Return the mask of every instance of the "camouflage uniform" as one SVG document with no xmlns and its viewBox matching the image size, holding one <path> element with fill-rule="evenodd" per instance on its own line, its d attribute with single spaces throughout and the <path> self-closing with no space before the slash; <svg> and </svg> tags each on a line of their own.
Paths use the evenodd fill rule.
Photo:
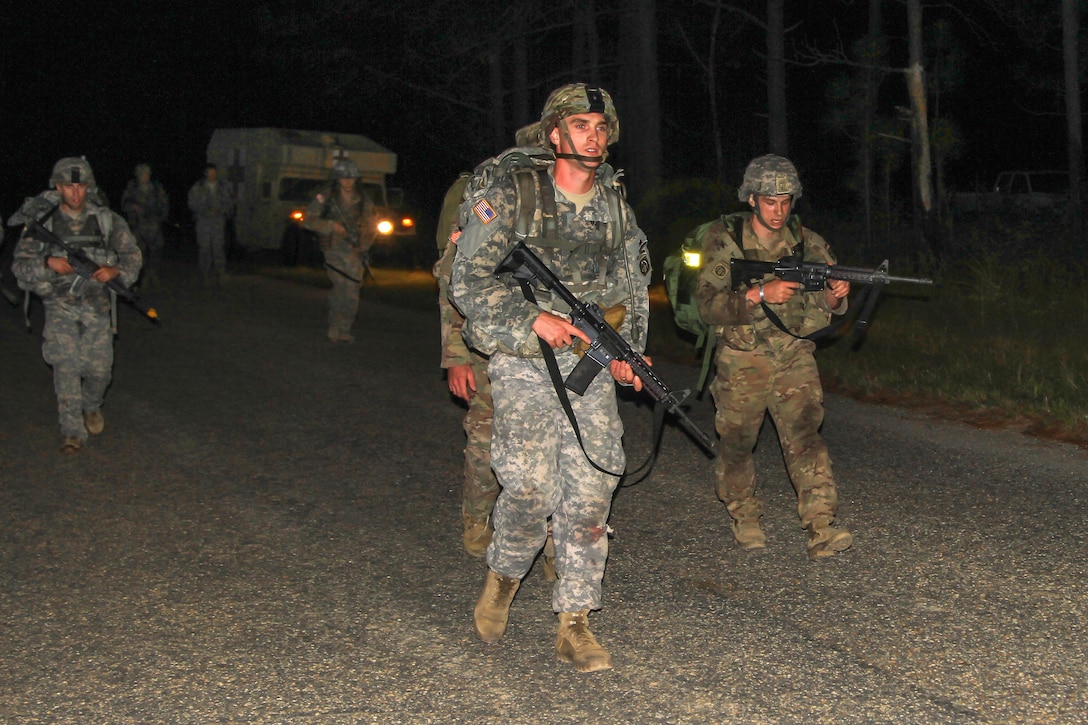
<svg viewBox="0 0 1088 725">
<path fill-rule="evenodd" d="M 165 241 L 161 224 L 169 217 L 169 197 L 160 182 L 150 180 L 143 184 L 140 177 L 145 174 L 150 175 L 150 166 L 146 164 L 138 164 L 134 172 L 136 178 L 129 180 L 121 198 L 121 206 L 136 237 L 144 257 L 144 278 L 150 282 L 157 281 L 157 273 L 161 262 Z"/>
<path fill-rule="evenodd" d="M 493 515 L 495 534 L 486 556 L 489 569 L 504 577 L 521 579 L 545 544 L 551 515 L 558 578 L 553 587 L 552 610 L 562 613 L 599 608 L 608 543 L 606 531 L 612 495 L 626 462 L 621 442 L 623 427 L 617 411 L 614 381 L 606 370 L 597 376 L 583 396 L 569 396 L 583 436 L 584 453 L 561 406 L 531 326 L 542 308 L 551 307 L 547 291 L 538 291 L 539 307 L 525 300 L 513 280 L 497 278 L 493 272 L 517 242 L 513 235 L 517 197 L 514 179 L 507 177 L 496 182 L 484 197 L 495 216 L 486 222 L 473 214 L 458 242 L 450 289 L 451 300 L 466 314 L 465 335 L 475 348 L 491 356 L 489 367 L 495 406 L 492 464 L 502 488 Z M 610 231 L 621 228 L 611 217 L 604 189 L 598 180 L 595 195 L 580 211 L 555 187 L 559 239 L 570 244 L 566 249 L 540 245 L 532 236 L 526 243 L 581 299 L 598 301 L 604 306 L 624 303 L 630 311 L 620 331 L 637 350 L 644 346 L 648 306 L 649 265 L 646 240 L 625 202 L 626 237 L 610 242 Z M 579 360 L 571 347 L 554 351 L 564 378 Z M 632 322 L 637 319 L 642 335 L 632 340 Z M 596 470 L 587 460 L 587 455 L 599 466 L 617 475 Z M 535 227 L 539 229 L 541 211 L 538 204 Z"/>
<path fill-rule="evenodd" d="M 226 224 L 234 211 L 234 201 L 230 192 L 225 183 L 220 179 L 212 183 L 205 177 L 193 184 L 188 193 L 188 205 L 194 216 L 197 241 L 199 267 L 206 286 L 213 281 L 213 273 L 220 281 L 226 276 L 225 235 Z"/>
<path fill-rule="evenodd" d="M 744 299 L 748 288 L 732 291 L 729 260 L 737 257 L 772 262 L 790 254 L 801 241 L 787 225 L 767 244 L 756 237 L 750 212 L 728 216 L 709 226 L 703 238 L 704 260 L 695 295 L 703 321 L 717 326 L 716 375 L 710 387 L 716 406 L 716 428 L 720 438 L 716 468 L 716 492 L 737 524 L 756 524 L 763 513 L 763 503 L 755 494 L 756 481 L 752 455 L 766 411 L 770 411 L 780 439 L 787 468 L 798 497 L 798 513 L 802 527 L 808 528 L 816 519 L 831 520 L 836 514 L 837 498 L 827 447 L 819 431 L 824 415 L 822 389 L 814 356 L 815 343 L 788 335 L 770 321 L 760 305 L 750 308 Z M 788 329 L 803 337 L 827 325 L 832 311 L 823 292 L 798 293 L 773 310 Z M 835 263 L 828 246 L 820 235 L 802 228 L 805 261 Z M 734 239 L 735 220 L 742 220 L 742 241 Z M 834 313 L 844 314 L 847 305 L 845 300 Z"/>
<path fill-rule="evenodd" d="M 355 281 L 330 268 L 325 268 L 332 286 L 329 293 L 328 336 L 332 342 L 349 342 L 353 339 L 350 333 L 357 315 L 359 300 L 359 290 L 364 271 L 363 260 L 374 241 L 376 232 L 374 204 L 367 193 L 360 189 L 356 180 L 356 188 L 350 201 L 343 201 L 337 182 L 327 193 L 316 195 L 307 208 L 303 227 L 319 235 L 321 248 L 327 265 L 335 267 L 359 281 Z M 333 178 L 357 178 L 358 170 L 354 163 L 338 161 Z M 335 231 L 334 226 L 337 222 L 353 233 Z"/>
<path fill-rule="evenodd" d="M 468 410 L 463 423 L 467 441 L 464 451 L 464 480 L 462 488 L 462 513 L 466 531 L 475 526 L 488 524 L 500 488 L 491 467 L 490 451 L 494 410 L 490 380 L 487 373 L 488 359 L 467 346 L 461 334 L 464 318 L 448 300 L 449 282 L 457 245 L 449 243 L 433 269 L 439 288 L 439 302 L 441 325 L 442 349 L 441 368 L 446 369 L 470 364 L 477 388 L 468 402 Z"/>
<path fill-rule="evenodd" d="M 12 268 L 21 288 L 40 295 L 45 308 L 45 324 L 43 334 L 43 358 L 53 368 L 61 431 L 63 438 L 86 441 L 88 433 L 83 414 L 97 414 L 112 378 L 113 348 L 111 321 L 111 293 L 102 283 L 81 278 L 74 273 L 59 276 L 46 265 L 46 257 L 65 257 L 65 252 L 24 232 L 16 246 Z M 81 212 L 71 217 L 62 209 L 55 210 L 42 224 L 71 246 L 81 248 L 98 264 L 118 268 L 120 284 L 129 286 L 137 279 L 142 265 L 142 256 L 134 236 L 121 216 L 88 200 Z M 44 212 L 60 203 L 60 195 L 53 190 L 26 201 L 21 214 L 40 219 Z M 71 167 L 79 167 L 85 180 L 94 186 L 89 164 L 81 159 L 62 159 L 54 171 L 54 182 Z"/>
</svg>

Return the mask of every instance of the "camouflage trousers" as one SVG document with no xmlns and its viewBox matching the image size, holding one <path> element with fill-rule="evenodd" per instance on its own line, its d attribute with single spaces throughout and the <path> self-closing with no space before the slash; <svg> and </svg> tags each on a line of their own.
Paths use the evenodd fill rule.
<svg viewBox="0 0 1088 725">
<path fill-rule="evenodd" d="M 464 419 L 463 425 L 467 440 L 465 449 L 464 480 L 462 491 L 462 514 L 474 522 L 484 522 L 491 514 L 500 489 L 491 465 L 491 448 L 494 407 L 491 386 L 487 370 L 487 360 L 480 358 L 471 363 L 477 389 L 468 402 L 468 412 Z"/>
<path fill-rule="evenodd" d="M 43 358 L 53 368 L 55 389 L 62 437 L 74 437 L 86 441 L 87 433 L 82 415 L 84 411 L 97 411 L 101 406 L 112 376 L 113 352 L 112 330 L 109 314 L 83 305 L 74 305 L 46 299 L 46 317 L 43 335 Z"/>
<path fill-rule="evenodd" d="M 144 261 L 142 269 L 146 277 L 152 277 L 156 275 L 161 263 L 165 242 L 160 222 L 145 222 L 131 226 L 142 252 Z"/>
<path fill-rule="evenodd" d="M 587 459 L 587 453 L 601 468 L 621 473 L 626 462 L 621 442 L 623 427 L 618 414 L 614 381 L 605 370 L 596 377 L 583 396 L 569 395 L 586 446 L 584 453 L 557 397 L 543 359 L 524 359 L 498 353 L 491 358 L 489 369 L 495 404 L 491 453 L 493 466 L 502 489 L 494 507 L 493 521 L 495 532 L 486 557 L 491 570 L 508 577 L 524 578 L 545 543 L 551 516 L 557 578 L 553 586 L 552 607 L 558 613 L 600 608 L 601 587 L 608 551 L 607 523 L 611 501 L 620 477 L 596 470 Z M 578 360 L 572 352 L 556 352 L 564 378 Z"/>
<path fill-rule="evenodd" d="M 357 314 L 360 296 L 360 283 L 348 278 L 342 274 L 326 267 L 326 271 L 332 286 L 328 294 L 328 326 L 330 335 L 337 334 L 349 334 L 354 324 Z M 325 262 L 339 269 L 357 280 L 362 280 L 363 268 L 360 252 L 348 243 L 334 243 L 323 250 Z"/>
<path fill-rule="evenodd" d="M 769 411 L 777 430 L 788 472 L 798 498 L 798 513 L 803 527 L 816 516 L 836 514 L 837 498 L 827 447 L 819 431 L 824 415 L 822 388 L 811 341 L 794 341 L 779 349 L 763 346 L 753 352 L 742 352 L 722 345 L 717 357 L 717 373 L 710 387 L 716 406 L 715 425 L 720 438 L 716 463 L 716 493 L 735 521 L 755 521 L 763 512 L 763 502 L 755 495 L 756 479 L 752 456 L 765 415 Z"/>
<path fill-rule="evenodd" d="M 221 275 L 225 273 L 226 267 L 225 247 L 226 243 L 225 231 L 226 219 L 218 216 L 198 217 L 195 223 L 195 229 L 198 247 L 198 260 L 200 271 L 205 280 L 210 279 L 213 274 Z"/>
</svg>

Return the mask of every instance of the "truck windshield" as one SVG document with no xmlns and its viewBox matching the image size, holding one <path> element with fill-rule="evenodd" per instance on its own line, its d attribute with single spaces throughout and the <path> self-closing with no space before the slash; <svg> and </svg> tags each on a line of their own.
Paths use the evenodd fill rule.
<svg viewBox="0 0 1088 725">
<path fill-rule="evenodd" d="M 279 189 L 279 200 L 300 203 L 309 203 L 318 192 L 326 192 L 330 188 L 331 182 L 325 179 L 312 179 L 285 177 L 280 180 Z M 364 182 L 360 185 L 369 195 L 373 203 L 380 206 L 385 204 L 382 185 Z"/>
</svg>

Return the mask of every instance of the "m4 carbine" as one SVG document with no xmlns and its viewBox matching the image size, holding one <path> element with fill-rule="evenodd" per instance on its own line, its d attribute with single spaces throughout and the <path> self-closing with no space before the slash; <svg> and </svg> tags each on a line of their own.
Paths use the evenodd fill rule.
<svg viewBox="0 0 1088 725">
<path fill-rule="evenodd" d="M 102 267 L 88 257 L 83 251 L 66 243 L 59 237 L 36 220 L 28 217 L 25 221 L 26 228 L 35 236 L 60 248 L 67 254 L 67 261 L 78 276 L 93 281 L 93 274 Z M 156 310 L 141 303 L 137 297 L 114 277 L 104 285 L 154 322 L 158 323 L 158 316 Z"/>
<path fill-rule="evenodd" d="M 523 242 L 519 242 L 496 268 L 495 273 L 512 272 L 514 278 L 524 284 L 534 280 L 550 291 L 570 308 L 571 323 L 587 335 L 591 342 L 585 354 L 564 382 L 564 387 L 582 396 L 595 376 L 613 360 L 626 361 L 651 396 L 671 413 L 700 446 L 712 456 L 716 455 L 711 440 L 685 413 L 680 406 L 688 396 L 689 391 L 673 391 L 657 376 L 643 356 L 636 352 L 619 333 L 610 326 L 599 305 L 581 302 L 562 282 Z"/>
<path fill-rule="evenodd" d="M 824 289 L 828 280 L 843 280 L 853 284 L 870 285 L 883 285 L 893 282 L 900 282 L 918 284 L 934 284 L 931 279 L 892 276 L 888 274 L 888 260 L 884 260 L 878 268 L 870 269 L 803 261 L 794 256 L 787 256 L 775 262 L 731 258 L 731 269 L 732 289 L 738 290 L 745 284 L 772 274 L 785 281 L 801 283 L 804 292 L 818 291 Z"/>
</svg>

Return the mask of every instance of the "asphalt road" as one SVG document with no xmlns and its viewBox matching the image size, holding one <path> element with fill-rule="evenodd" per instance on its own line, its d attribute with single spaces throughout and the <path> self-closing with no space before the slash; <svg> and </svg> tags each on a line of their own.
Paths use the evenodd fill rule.
<svg viewBox="0 0 1088 725">
<path fill-rule="evenodd" d="M 1072 723 L 1088 718 L 1086 490 L 1088 454 L 1079 449 L 830 397 L 825 428 L 841 493 L 840 521 L 855 532 L 855 547 L 830 561 L 809 562 L 774 432 L 768 424 L 756 452 L 770 546 L 752 555 L 732 546 L 727 515 L 712 493 L 711 464 L 679 429 L 668 428 L 653 477 L 616 495 L 604 609 L 591 617 L 592 629 L 613 654 L 615 670 L 586 675 L 554 658 L 555 619 L 539 561 L 515 599 L 508 635 L 492 647 L 474 640 L 470 614 L 485 568 L 460 550 L 459 485 L 462 410 L 450 399 L 438 369 L 437 311 L 388 306 L 366 288 L 354 346 L 333 346 L 324 337 L 324 290 L 255 276 L 236 276 L 224 292 L 205 292 L 180 266 L 171 272 L 168 289 L 149 296 L 164 322 L 157 328 L 122 308 L 114 380 L 105 409 L 106 429 L 77 456 L 61 457 L 50 372 L 40 358 L 40 324 L 27 336 L 15 308 L 0 307 L 0 722 L 21 723 Z M 629 458 L 641 461 L 651 437 L 649 408 L 624 401 Z M 696 369 L 660 364 L 661 377 L 678 388 L 691 383 Z M 700 400 L 690 414 L 706 431 L 712 428 L 712 405 Z"/>
</svg>

